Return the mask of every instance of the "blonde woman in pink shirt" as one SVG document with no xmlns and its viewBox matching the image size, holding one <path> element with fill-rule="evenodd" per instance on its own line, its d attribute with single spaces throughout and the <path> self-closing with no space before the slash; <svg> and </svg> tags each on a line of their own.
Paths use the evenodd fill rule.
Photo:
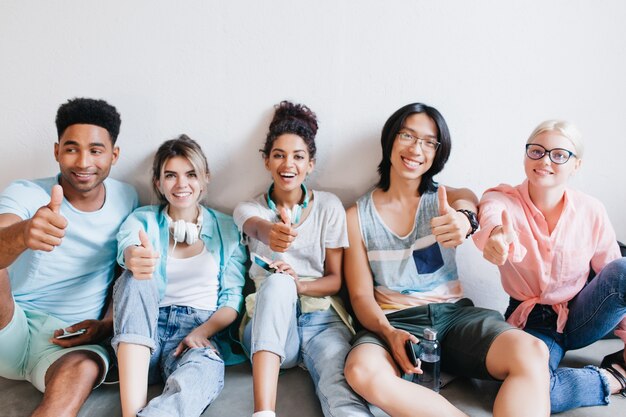
<svg viewBox="0 0 626 417">
<path fill-rule="evenodd" d="M 510 296 L 510 303 L 505 315 L 507 321 L 544 341 L 550 350 L 551 392 L 551 412 L 555 413 L 578 407 L 608 404 L 611 393 L 626 396 L 626 356 L 623 350 L 605 357 L 600 368 L 591 365 L 580 369 L 557 368 L 566 351 L 586 346 L 600 339 L 617 326 L 615 334 L 626 342 L 626 258 L 621 257 L 615 234 L 603 205 L 597 199 L 566 187 L 569 178 L 580 168 L 583 149 L 580 133 L 576 127 L 565 121 L 550 120 L 542 123 L 534 130 L 527 141 L 524 166 L 527 179 L 518 186 L 501 185 L 486 191 L 481 200 L 479 208 L 480 230 L 473 239 L 487 260 L 499 266 L 503 287 Z M 586 283 L 591 268 L 597 275 L 591 282 Z"/>
</svg>

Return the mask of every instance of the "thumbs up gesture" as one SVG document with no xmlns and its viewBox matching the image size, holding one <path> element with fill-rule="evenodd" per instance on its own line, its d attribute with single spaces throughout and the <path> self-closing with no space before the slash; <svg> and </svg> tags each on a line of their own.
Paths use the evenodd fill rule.
<svg viewBox="0 0 626 417">
<path fill-rule="evenodd" d="M 448 204 L 446 188 L 441 184 L 438 189 L 439 211 L 439 216 L 435 217 L 431 219 L 431 230 L 437 241 L 443 246 L 447 248 L 456 247 L 464 241 L 470 227 L 469 221 L 463 213 L 458 212 Z"/>
<path fill-rule="evenodd" d="M 297 231 L 292 226 L 290 213 L 283 206 L 279 211 L 280 222 L 274 223 L 271 228 L 269 235 L 269 245 L 272 250 L 276 252 L 286 252 L 297 236 Z"/>
<path fill-rule="evenodd" d="M 49 204 L 38 209 L 32 218 L 28 220 L 24 229 L 24 238 L 25 246 L 32 250 L 39 250 L 48 252 L 52 251 L 55 247 L 60 245 L 65 234 L 65 230 L 67 226 L 67 221 L 60 213 L 60 209 L 63 199 L 63 188 L 59 185 L 54 185 L 51 191 L 51 196 Z"/>
<path fill-rule="evenodd" d="M 126 268 L 131 271 L 135 279 L 151 279 L 159 257 L 159 253 L 154 250 L 147 235 L 144 230 L 140 230 L 139 235 L 140 245 L 127 247 L 124 251 L 124 261 Z"/>
<path fill-rule="evenodd" d="M 511 221 L 506 210 L 503 210 L 501 219 L 502 223 L 502 226 L 496 226 L 492 231 L 488 240 L 485 245 L 483 252 L 483 257 L 495 265 L 503 265 L 508 258 L 510 244 L 514 242 L 516 238 L 516 234 L 513 229 Z"/>
</svg>

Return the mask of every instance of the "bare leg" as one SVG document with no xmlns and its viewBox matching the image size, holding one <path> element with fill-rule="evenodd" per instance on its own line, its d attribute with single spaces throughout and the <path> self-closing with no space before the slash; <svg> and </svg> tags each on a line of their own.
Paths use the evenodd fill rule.
<svg viewBox="0 0 626 417">
<path fill-rule="evenodd" d="M 31 417 L 75 417 L 86 400 L 103 371 L 100 358 L 94 353 L 87 351 L 73 351 L 63 356 L 51 365 L 46 374 L 46 387 L 42 401 L 33 413 Z"/>
<path fill-rule="evenodd" d="M 430 390 L 408 381 L 402 379 L 393 359 L 385 349 L 375 344 L 362 344 L 353 349 L 346 360 L 345 375 L 350 386 L 360 395 L 369 402 L 380 408 L 388 414 L 395 417 L 438 417 L 442 416 L 459 417 L 467 417 L 463 412 L 456 408 L 442 396 Z"/>
<path fill-rule="evenodd" d="M 127 343 L 119 343 L 117 352 L 119 373 L 120 391 L 120 397 L 123 417 L 136 417 L 138 411 L 142 409 L 147 403 L 147 396 L 148 374 L 151 350 L 146 346 Z"/>
<path fill-rule="evenodd" d="M 0 330 L 7 326 L 10 322 L 13 316 L 14 312 L 14 303 L 12 299 L 11 288 L 7 270 L 5 269 L 0 269 Z"/>
<path fill-rule="evenodd" d="M 495 400 L 493 412 L 494 417 L 505 416 L 509 417 L 550 416 L 550 377 L 548 363 L 549 353 L 544 342 L 520 330 L 509 330 L 496 337 L 487 354 L 486 363 L 488 371 L 493 377 L 504 381 Z"/>
<path fill-rule="evenodd" d="M 254 412 L 268 410 L 275 411 L 276 407 L 277 387 L 280 365 L 280 357 L 272 352 L 266 351 L 257 351 L 253 356 L 252 361 L 253 367 Z"/>
</svg>

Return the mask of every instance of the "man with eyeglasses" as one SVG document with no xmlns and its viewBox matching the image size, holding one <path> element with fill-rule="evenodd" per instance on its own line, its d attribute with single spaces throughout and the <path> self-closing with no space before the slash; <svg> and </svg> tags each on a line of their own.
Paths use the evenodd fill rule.
<svg viewBox="0 0 626 417">
<path fill-rule="evenodd" d="M 508 322 L 544 341 L 550 352 L 550 388 L 551 412 L 556 413 L 579 407 L 605 405 L 610 401 L 607 393 L 626 395 L 626 356 L 623 350 L 605 357 L 600 368 L 589 366 L 578 369 L 557 367 L 566 351 L 590 345 L 617 327 L 615 334 L 626 343 L 626 259 L 621 256 L 615 233 L 602 202 L 567 187 L 568 180 L 580 168 L 583 149 L 580 131 L 566 121 L 550 120 L 539 125 L 528 138 L 524 166 L 527 179 L 518 186 L 501 185 L 486 191 L 481 200 L 479 214 L 481 229 L 474 237 L 475 243 L 488 261 L 499 266 L 503 287 L 511 298 L 505 316 Z M 598 275 L 590 283 L 586 283 L 591 269 Z"/>
</svg>

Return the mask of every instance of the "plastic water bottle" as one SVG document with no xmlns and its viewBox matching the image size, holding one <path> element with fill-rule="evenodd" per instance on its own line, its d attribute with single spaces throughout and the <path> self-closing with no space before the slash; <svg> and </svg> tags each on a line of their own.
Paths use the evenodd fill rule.
<svg viewBox="0 0 626 417">
<path fill-rule="evenodd" d="M 417 375 L 417 382 L 421 385 L 434 391 L 439 393 L 440 385 L 440 361 L 441 355 L 439 342 L 437 339 L 437 334 L 436 330 L 427 327 L 424 331 L 424 339 L 420 342 L 421 348 L 421 352 L 419 356 L 421 363 L 422 374 Z"/>
</svg>

